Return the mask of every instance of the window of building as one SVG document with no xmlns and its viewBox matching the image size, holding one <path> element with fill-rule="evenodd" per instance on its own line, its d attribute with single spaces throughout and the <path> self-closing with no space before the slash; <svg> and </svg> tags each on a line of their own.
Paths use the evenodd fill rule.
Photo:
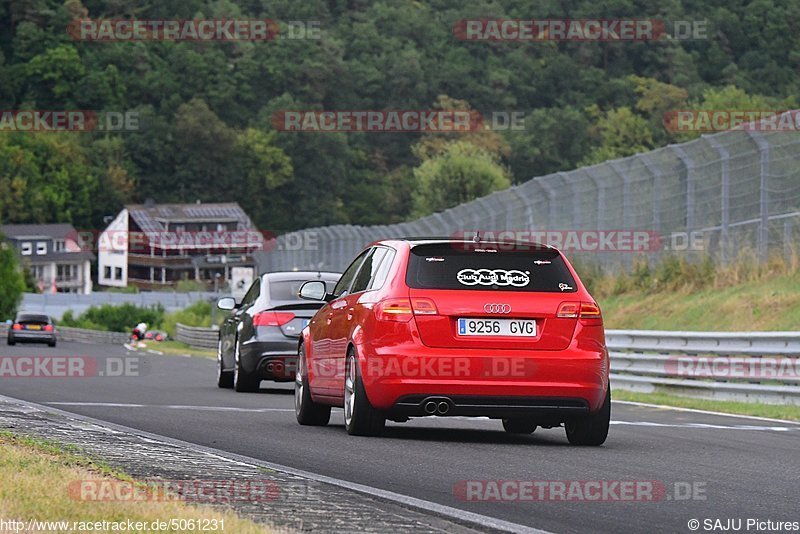
<svg viewBox="0 0 800 534">
<path fill-rule="evenodd" d="M 55 240 L 54 243 L 54 251 L 57 252 L 64 252 L 66 249 L 64 240 Z"/>
<path fill-rule="evenodd" d="M 24 255 L 31 255 L 32 253 L 32 243 L 30 242 L 23 242 L 21 246 L 21 254 Z"/>
<path fill-rule="evenodd" d="M 36 254 L 39 255 L 43 255 L 47 254 L 47 242 L 37 242 L 36 247 Z"/>
<path fill-rule="evenodd" d="M 57 265 L 57 281 L 73 281 L 77 279 L 78 270 L 78 266 L 73 264 L 69 264 L 65 265 Z"/>
<path fill-rule="evenodd" d="M 111 267 L 109 266 L 105 266 L 104 269 L 103 274 L 103 278 L 106 279 L 111 279 Z"/>
<path fill-rule="evenodd" d="M 115 280 L 122 280 L 122 268 L 120 267 L 116 267 L 115 270 Z"/>
</svg>

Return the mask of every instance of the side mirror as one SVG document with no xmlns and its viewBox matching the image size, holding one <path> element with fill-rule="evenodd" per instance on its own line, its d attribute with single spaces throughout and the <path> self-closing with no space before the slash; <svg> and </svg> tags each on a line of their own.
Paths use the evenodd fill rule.
<svg viewBox="0 0 800 534">
<path fill-rule="evenodd" d="M 219 299 L 217 303 L 217 307 L 222 310 L 232 310 L 236 308 L 236 302 L 234 298 L 230 297 L 224 297 Z"/>
<path fill-rule="evenodd" d="M 322 301 L 326 301 L 327 291 L 325 282 L 316 280 L 305 282 L 300 288 L 299 293 L 299 297 L 304 299 Z"/>
</svg>

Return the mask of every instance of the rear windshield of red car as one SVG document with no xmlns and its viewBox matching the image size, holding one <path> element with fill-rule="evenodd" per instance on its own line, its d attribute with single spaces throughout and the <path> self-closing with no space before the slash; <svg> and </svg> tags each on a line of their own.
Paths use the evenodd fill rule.
<svg viewBox="0 0 800 534">
<path fill-rule="evenodd" d="M 543 292 L 577 292 L 575 281 L 559 252 L 552 249 L 533 246 L 491 245 L 453 243 L 449 244 L 428 244 L 415 246 L 411 250 L 406 278 L 408 287 L 422 289 L 446 289 Z"/>
</svg>

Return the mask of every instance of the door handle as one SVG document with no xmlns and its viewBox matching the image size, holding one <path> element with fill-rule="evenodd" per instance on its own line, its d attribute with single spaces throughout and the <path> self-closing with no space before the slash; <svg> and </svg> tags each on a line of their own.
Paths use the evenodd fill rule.
<svg viewBox="0 0 800 534">
<path fill-rule="evenodd" d="M 333 314 L 332 312 L 328 314 L 327 319 L 327 324 L 330 324 L 332 321 Z"/>
<path fill-rule="evenodd" d="M 348 320 L 352 320 L 354 312 L 354 308 L 352 307 L 351 306 L 348 310 L 347 318 Z"/>
</svg>

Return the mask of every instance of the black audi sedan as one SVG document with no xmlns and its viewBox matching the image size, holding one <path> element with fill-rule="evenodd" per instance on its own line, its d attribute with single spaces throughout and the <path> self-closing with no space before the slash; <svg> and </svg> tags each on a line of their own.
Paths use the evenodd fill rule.
<svg viewBox="0 0 800 534">
<path fill-rule="evenodd" d="M 232 311 L 220 328 L 217 358 L 217 383 L 220 388 L 234 388 L 237 392 L 257 391 L 262 380 L 281 382 L 294 381 L 298 339 L 303 328 L 324 303 L 301 299 L 298 295 L 299 289 L 305 282 L 315 280 L 323 281 L 331 291 L 340 277 L 340 273 L 293 271 L 265 273 L 255 280 L 239 304 L 231 297 L 221 298 L 217 304 L 218 308 Z"/>
</svg>

